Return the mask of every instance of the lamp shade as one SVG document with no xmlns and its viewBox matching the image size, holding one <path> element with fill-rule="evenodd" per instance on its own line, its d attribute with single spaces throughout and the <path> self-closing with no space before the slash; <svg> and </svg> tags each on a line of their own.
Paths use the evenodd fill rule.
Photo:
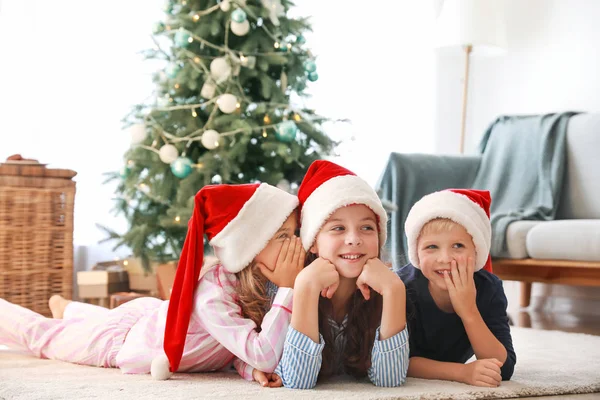
<svg viewBox="0 0 600 400">
<path fill-rule="evenodd" d="M 473 54 L 495 55 L 504 53 L 507 46 L 503 4 L 502 0 L 445 0 L 436 24 L 435 41 L 436 48 L 464 47 L 468 45 L 472 46 Z"/>
</svg>

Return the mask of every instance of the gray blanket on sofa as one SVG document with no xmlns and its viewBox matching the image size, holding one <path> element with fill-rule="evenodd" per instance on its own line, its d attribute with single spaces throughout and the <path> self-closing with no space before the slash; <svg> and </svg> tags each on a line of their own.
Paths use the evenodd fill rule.
<svg viewBox="0 0 600 400">
<path fill-rule="evenodd" d="M 397 268 L 407 262 L 404 222 L 412 205 L 427 193 L 448 188 L 473 188 L 490 190 L 492 194 L 491 208 L 493 237 L 491 252 L 494 257 L 507 256 L 506 229 L 510 223 L 519 220 L 549 220 L 555 217 L 564 176 L 566 159 L 566 132 L 569 119 L 575 112 L 530 116 L 503 116 L 494 121 L 486 131 L 480 143 L 480 154 L 472 157 L 392 153 L 377 187 L 380 196 L 396 205 L 397 210 L 391 214 L 387 248 Z"/>
<path fill-rule="evenodd" d="M 491 252 L 494 257 L 507 257 L 506 232 L 509 223 L 519 220 L 553 220 L 556 214 L 566 165 L 566 133 L 569 119 L 575 112 L 562 113 L 531 116 L 502 116 L 492 123 L 485 133 L 480 143 L 481 163 L 475 179 L 472 184 L 473 188 L 490 190 L 492 194 L 491 216 L 493 233 Z"/>
</svg>

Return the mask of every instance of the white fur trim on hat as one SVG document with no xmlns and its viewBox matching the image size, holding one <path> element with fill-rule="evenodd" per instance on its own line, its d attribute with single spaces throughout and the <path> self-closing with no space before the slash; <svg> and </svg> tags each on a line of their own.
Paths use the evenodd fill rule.
<svg viewBox="0 0 600 400">
<path fill-rule="evenodd" d="M 435 218 L 447 218 L 461 225 L 472 237 L 475 246 L 476 256 L 475 271 L 480 270 L 486 264 L 491 246 L 491 223 L 486 213 L 480 206 L 464 195 L 447 190 L 433 193 L 425 196 L 412 207 L 405 221 L 405 231 L 407 239 L 409 261 L 416 267 L 420 269 L 417 248 L 417 241 L 424 225 Z"/>
<path fill-rule="evenodd" d="M 374 190 L 360 177 L 353 175 L 335 176 L 323 183 L 311 193 L 302 207 L 300 234 L 304 248 L 307 252 L 312 245 L 321 227 L 336 210 L 342 207 L 354 204 L 365 204 L 378 216 L 380 247 L 384 245 L 387 235 L 387 214 L 381 203 L 381 201 Z"/>
<path fill-rule="evenodd" d="M 297 208 L 299 203 L 297 197 L 270 185 L 262 183 L 252 196 L 244 205 L 235 218 L 230 221 L 209 243 L 214 249 L 216 256 L 227 270 L 233 273 L 239 272 L 251 263 L 254 258 L 265 248 L 269 241 L 281 227 L 291 213 Z"/>
</svg>

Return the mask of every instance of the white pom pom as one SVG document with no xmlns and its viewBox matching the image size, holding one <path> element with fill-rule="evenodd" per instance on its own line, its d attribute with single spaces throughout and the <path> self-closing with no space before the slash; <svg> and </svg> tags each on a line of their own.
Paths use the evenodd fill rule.
<svg viewBox="0 0 600 400">
<path fill-rule="evenodd" d="M 153 379 L 158 380 L 166 380 L 170 378 L 173 374 L 169 368 L 169 360 L 165 354 L 160 354 L 154 358 L 151 364 L 151 375 Z"/>
</svg>

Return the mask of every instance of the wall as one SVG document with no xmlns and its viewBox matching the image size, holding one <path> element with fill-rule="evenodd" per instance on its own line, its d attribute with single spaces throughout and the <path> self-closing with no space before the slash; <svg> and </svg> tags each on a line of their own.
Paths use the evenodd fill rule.
<svg viewBox="0 0 600 400">
<path fill-rule="evenodd" d="M 600 34 L 600 1 L 590 0 L 504 0 L 507 26 L 508 51 L 504 56 L 497 58 L 472 58 L 467 126 L 466 153 L 474 152 L 481 136 L 487 127 L 499 114 L 534 114 L 565 110 L 600 111 L 600 55 L 597 51 Z M 463 55 L 458 52 L 454 54 L 438 54 L 436 60 L 436 83 L 437 93 L 435 119 L 435 149 L 437 153 L 458 154 L 462 87 L 462 78 L 464 71 Z M 564 311 L 577 310 L 592 313 L 600 312 L 600 288 L 574 288 L 538 284 L 533 287 L 533 307 Z M 511 308 L 518 302 L 518 291 L 516 285 L 507 282 L 507 290 L 510 294 Z"/>
</svg>

